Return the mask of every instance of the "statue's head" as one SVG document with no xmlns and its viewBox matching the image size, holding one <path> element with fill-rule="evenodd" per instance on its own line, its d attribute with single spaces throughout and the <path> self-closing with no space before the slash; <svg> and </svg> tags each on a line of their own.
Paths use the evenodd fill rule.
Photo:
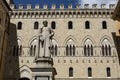
<svg viewBox="0 0 120 80">
<path fill-rule="evenodd" d="M 43 21 L 44 28 L 45 27 L 47 27 L 48 23 L 47 21 Z"/>
</svg>

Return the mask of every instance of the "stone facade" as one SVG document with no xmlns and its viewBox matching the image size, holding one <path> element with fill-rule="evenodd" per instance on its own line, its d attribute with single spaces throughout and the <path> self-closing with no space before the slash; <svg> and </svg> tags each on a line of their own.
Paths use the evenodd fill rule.
<svg viewBox="0 0 120 80">
<path fill-rule="evenodd" d="M 5 66 L 5 60 L 7 51 L 8 43 L 8 36 L 9 22 L 10 19 L 9 14 L 10 7 L 8 5 L 6 1 L 1 0 L 0 3 L 0 80 L 3 80 L 4 66 L 5 68 L 4 64 Z"/>
<path fill-rule="evenodd" d="M 81 79 L 85 80 L 89 79 L 94 80 L 103 80 L 101 79 L 108 80 L 108 79 L 115 80 L 113 79 L 118 80 L 120 79 L 120 74 L 119 70 L 120 70 L 118 54 L 116 47 L 116 38 L 114 37 L 115 31 L 114 27 L 115 25 L 113 20 L 111 19 L 115 6 L 114 4 L 110 4 L 109 8 L 107 9 L 105 4 L 101 4 L 101 8 L 97 8 L 97 4 L 93 4 L 92 8 L 89 8 L 89 4 L 85 4 L 83 9 L 79 4 L 74 8 L 73 9 L 71 3 L 66 10 L 66 7 L 65 9 L 63 4 L 61 4 L 59 9 L 57 9 L 55 4 L 52 5 L 50 10 L 47 5 L 44 5 L 41 9 L 39 5 L 35 5 L 35 9 L 32 9 L 31 4 L 28 4 L 26 10 L 22 4 L 20 4 L 18 9 L 15 8 L 14 4 L 10 5 L 13 11 L 9 13 L 11 17 L 10 23 L 11 23 L 10 29 L 9 42 L 9 48 L 7 61 L 6 66 L 5 80 L 20 80 L 25 79 L 34 80 L 32 77 L 34 76 L 32 70 L 33 67 L 34 69 L 37 65 L 35 61 L 35 54 L 36 48 L 37 36 L 40 31 L 40 29 L 43 25 L 43 21 L 47 20 L 48 21 L 48 25 L 52 27 L 55 33 L 55 34 L 52 41 L 53 43 L 52 51 L 53 65 L 55 67 L 57 74 L 55 77 L 55 80 L 77 80 Z"/>
</svg>

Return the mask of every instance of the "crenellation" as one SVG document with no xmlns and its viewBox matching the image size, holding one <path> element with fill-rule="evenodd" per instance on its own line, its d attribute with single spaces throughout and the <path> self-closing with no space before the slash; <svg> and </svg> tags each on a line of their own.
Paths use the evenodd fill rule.
<svg viewBox="0 0 120 80">
<path fill-rule="evenodd" d="M 64 4 L 60 4 L 60 9 L 64 9 Z"/>
<path fill-rule="evenodd" d="M 40 9 L 40 5 L 38 4 L 36 4 L 35 7 L 35 9 Z"/>
<path fill-rule="evenodd" d="M 32 4 L 27 4 L 27 9 L 32 9 Z"/>
<path fill-rule="evenodd" d="M 101 7 L 99 8 L 97 4 L 92 4 L 92 7 L 89 6 L 89 4 L 84 4 L 84 5 L 82 8 L 80 4 L 76 4 L 75 8 L 73 8 L 73 6 L 74 5 L 70 4 L 68 5 L 68 9 L 96 9 L 100 8 L 98 9 L 107 9 L 107 8 L 106 4 L 101 4 Z M 33 9 L 47 9 L 49 8 L 48 7 L 48 5 L 46 4 L 43 5 L 43 8 L 40 8 L 40 5 L 38 4 L 36 4 Z M 109 4 L 108 10 L 109 9 L 114 9 L 116 5 L 114 4 Z M 25 8 L 23 4 L 19 4 L 18 9 L 22 9 L 24 10 Z M 15 6 L 17 5 L 13 4 L 10 4 L 11 9 L 17 9 Z M 56 9 L 56 4 L 52 4 L 51 7 L 51 8 L 48 9 L 50 9 Z M 64 7 L 65 9 L 64 4 L 60 4 L 59 8 L 58 9 L 64 9 Z M 27 9 L 32 9 L 32 5 L 31 4 L 27 4 Z"/>
<path fill-rule="evenodd" d="M 110 4 L 109 7 L 111 9 L 115 9 L 115 4 Z"/>
<path fill-rule="evenodd" d="M 92 7 L 93 9 L 97 9 L 97 4 L 93 4 Z"/>
<path fill-rule="evenodd" d="M 52 4 L 51 9 L 56 9 L 56 5 L 54 4 Z"/>
<path fill-rule="evenodd" d="M 48 9 L 48 5 L 46 4 L 44 4 L 43 7 L 43 9 Z"/>
<path fill-rule="evenodd" d="M 115 6 L 114 4 L 110 4 L 109 7 L 110 7 L 108 11 L 108 9 L 104 10 L 103 9 L 107 6 L 104 4 L 102 4 L 100 9 L 98 9 L 97 4 L 93 4 L 92 6 L 92 10 L 89 6 L 89 4 L 85 4 L 84 7 L 85 8 L 81 8 L 80 4 L 78 4 L 77 3 L 76 8 L 73 8 L 71 3 L 70 5 L 69 3 L 68 8 L 69 9 L 64 9 L 64 4 L 60 4 L 60 9 L 56 9 L 56 5 L 54 4 L 53 3 L 50 10 L 48 10 L 48 5 L 46 4 L 44 4 L 43 8 L 40 8 L 40 5 L 38 4 L 35 5 L 35 9 L 34 9 L 33 9 L 31 4 L 29 4 L 27 5 L 27 9 L 31 9 L 30 11 L 26 11 L 26 8 L 25 10 L 24 5 L 20 4 L 19 5 L 18 9 L 14 9 L 12 10 L 14 11 L 12 15 L 11 14 L 9 15 L 13 18 L 21 17 L 19 18 L 37 18 L 35 17 L 40 18 L 38 17 L 42 18 L 46 17 L 44 18 L 61 18 L 65 17 L 67 18 L 76 17 L 74 18 L 79 17 L 111 17 L 113 13 L 112 14 L 113 10 L 114 6 Z M 62 9 L 64 10 L 61 12 L 59 12 L 61 8 Z M 13 9 L 14 7 L 15 5 L 11 5 L 12 7 Z M 36 9 L 38 9 L 38 10 L 36 13 L 35 10 Z M 75 10 L 75 9 L 78 9 L 77 13 Z M 41 12 L 41 9 L 45 9 L 43 10 Z M 86 10 L 87 8 L 87 12 Z M 22 13 L 21 11 L 22 9 Z M 55 10 L 52 10 L 53 9 Z"/>
<path fill-rule="evenodd" d="M 10 8 L 12 9 L 15 9 L 15 4 L 10 4 Z"/>
<path fill-rule="evenodd" d="M 76 4 L 76 9 L 80 9 L 81 5 L 80 7 L 80 4 Z"/>
<path fill-rule="evenodd" d="M 72 4 L 69 4 L 68 7 L 68 9 L 72 9 Z"/>
<path fill-rule="evenodd" d="M 89 4 L 84 4 L 84 8 L 86 9 L 89 9 Z"/>
<path fill-rule="evenodd" d="M 19 4 L 19 9 L 24 9 L 24 8 L 23 4 Z"/>
<path fill-rule="evenodd" d="M 101 9 L 105 9 L 106 8 L 106 4 L 101 4 Z"/>
</svg>

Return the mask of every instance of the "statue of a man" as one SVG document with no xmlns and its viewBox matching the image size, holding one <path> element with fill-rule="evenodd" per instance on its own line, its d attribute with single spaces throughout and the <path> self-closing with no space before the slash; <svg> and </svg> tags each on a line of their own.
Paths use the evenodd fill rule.
<svg viewBox="0 0 120 80">
<path fill-rule="evenodd" d="M 50 49 L 51 49 L 52 44 L 51 40 L 54 34 L 53 29 L 52 31 L 51 27 L 48 27 L 48 23 L 49 22 L 45 21 L 43 23 L 43 27 L 40 29 L 39 42 L 40 40 L 39 45 L 39 57 L 51 57 Z"/>
</svg>

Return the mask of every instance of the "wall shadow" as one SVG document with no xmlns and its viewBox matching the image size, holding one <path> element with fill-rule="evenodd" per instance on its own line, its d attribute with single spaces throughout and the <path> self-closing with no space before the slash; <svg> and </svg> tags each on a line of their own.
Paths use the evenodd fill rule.
<svg viewBox="0 0 120 80">
<path fill-rule="evenodd" d="M 118 55 L 119 61 L 119 65 L 120 63 L 120 36 L 116 36 L 116 35 L 115 31 L 113 34 L 112 32 L 112 35 L 114 42 Z"/>
<path fill-rule="evenodd" d="M 20 77 L 19 62 L 19 56 L 15 54 L 18 52 L 16 51 L 16 47 L 13 47 L 17 45 L 18 45 L 17 38 L 17 34 L 16 25 L 12 23 L 10 23 L 9 33 L 8 38 L 8 44 L 6 58 L 5 65 L 4 80 L 18 80 Z"/>
</svg>

